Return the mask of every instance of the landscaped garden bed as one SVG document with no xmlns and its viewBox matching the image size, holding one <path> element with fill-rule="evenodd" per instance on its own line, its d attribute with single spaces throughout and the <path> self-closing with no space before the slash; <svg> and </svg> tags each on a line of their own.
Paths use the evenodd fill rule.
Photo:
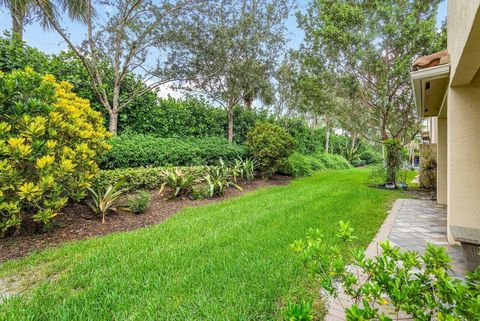
<svg viewBox="0 0 480 321">
<path fill-rule="evenodd" d="M 92 216 L 89 208 L 83 204 L 71 204 L 64 208 L 55 221 L 53 230 L 38 234 L 35 224 L 31 221 L 24 224 L 18 235 L 0 240 L 3 244 L 0 248 L 0 262 L 9 259 L 20 258 L 32 252 L 61 244 L 67 241 L 76 240 L 103 235 L 115 232 L 132 230 L 159 223 L 187 207 L 194 207 L 217 202 L 261 188 L 288 184 L 291 178 L 287 176 L 276 175 L 269 180 L 257 179 L 247 184 L 242 184 L 242 190 L 234 189 L 228 189 L 223 196 L 216 198 L 211 198 L 195 200 L 190 198 L 182 198 L 171 200 L 166 199 L 165 193 L 161 193 L 157 190 L 150 191 L 152 198 L 145 212 L 140 214 L 125 212 L 109 215 L 106 224 L 100 224 L 100 220 Z"/>
</svg>

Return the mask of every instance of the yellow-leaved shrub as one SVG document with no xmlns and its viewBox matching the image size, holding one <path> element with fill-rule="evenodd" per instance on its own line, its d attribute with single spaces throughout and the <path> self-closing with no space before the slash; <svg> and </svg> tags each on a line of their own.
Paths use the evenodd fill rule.
<svg viewBox="0 0 480 321">
<path fill-rule="evenodd" d="M 57 82 L 51 74 L 43 76 L 28 68 L 23 71 L 17 70 L 10 73 L 0 73 L 0 231 L 4 232 L 13 227 L 19 228 L 23 218 L 30 217 L 36 222 L 47 224 L 70 199 L 78 200 L 84 197 L 86 188 L 89 187 L 98 169 L 97 161 L 109 147 L 107 140 L 109 135 L 104 126 L 101 114 L 90 107 L 89 101 L 81 98 L 72 92 L 72 85 L 66 82 Z"/>
</svg>

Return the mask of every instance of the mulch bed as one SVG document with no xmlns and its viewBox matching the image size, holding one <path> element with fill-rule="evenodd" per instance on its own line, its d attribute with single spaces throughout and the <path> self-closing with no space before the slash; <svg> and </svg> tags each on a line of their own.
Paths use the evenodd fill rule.
<svg viewBox="0 0 480 321">
<path fill-rule="evenodd" d="M 80 204 L 72 204 L 65 207 L 55 220 L 55 227 L 49 232 L 41 233 L 35 232 L 35 227 L 31 222 L 24 225 L 17 235 L 0 239 L 0 262 L 10 259 L 20 258 L 32 252 L 57 245 L 70 240 L 77 240 L 104 235 L 114 232 L 133 230 L 162 222 L 169 217 L 177 213 L 185 207 L 192 207 L 221 201 L 263 187 L 289 184 L 290 177 L 284 176 L 275 176 L 267 181 L 258 179 L 243 187 L 242 191 L 235 189 L 228 189 L 223 197 L 211 199 L 197 200 L 185 199 L 167 200 L 156 191 L 152 191 L 152 199 L 146 211 L 138 215 L 129 213 L 121 214 L 112 214 L 108 216 L 105 224 L 101 224 L 101 219 L 87 219 L 91 216 L 87 206 Z"/>
</svg>

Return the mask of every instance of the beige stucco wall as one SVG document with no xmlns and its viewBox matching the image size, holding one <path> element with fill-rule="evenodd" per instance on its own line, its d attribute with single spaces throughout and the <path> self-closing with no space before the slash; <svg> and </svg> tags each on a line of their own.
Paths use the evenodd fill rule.
<svg viewBox="0 0 480 321">
<path fill-rule="evenodd" d="M 430 138 L 430 142 L 436 144 L 437 144 L 438 140 L 438 130 L 437 117 L 429 117 L 427 120 L 427 129 L 429 132 Z"/>
<path fill-rule="evenodd" d="M 480 125 L 480 74 L 479 70 L 480 64 L 480 0 L 449 0 L 448 5 L 448 49 L 450 56 L 451 69 L 450 74 L 450 86 L 448 90 L 447 133 L 447 188 L 448 224 L 480 228 Z M 449 229 L 449 241 L 454 242 L 451 236 Z"/>
<path fill-rule="evenodd" d="M 471 85 L 459 87 L 452 87 L 449 89 L 448 132 L 448 182 L 448 221 L 449 225 L 457 225 L 480 229 L 480 196 L 479 196 L 480 184 L 480 75 L 478 71 Z"/>
<path fill-rule="evenodd" d="M 480 49 L 480 30 L 479 26 L 480 14 L 480 0 L 448 0 L 447 27 L 448 50 L 450 57 L 451 70 L 450 75 L 450 80 L 453 85 L 467 85 L 472 79 L 480 66 L 480 60 L 477 54 Z"/>
<path fill-rule="evenodd" d="M 437 179 L 437 202 L 440 204 L 447 204 L 447 119 L 439 118 L 437 121 Z"/>
</svg>

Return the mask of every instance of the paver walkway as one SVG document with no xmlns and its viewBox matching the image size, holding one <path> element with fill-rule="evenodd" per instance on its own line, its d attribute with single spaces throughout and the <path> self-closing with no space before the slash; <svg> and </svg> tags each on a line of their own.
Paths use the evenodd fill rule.
<svg viewBox="0 0 480 321">
<path fill-rule="evenodd" d="M 429 200 L 417 199 L 398 199 L 394 204 L 388 216 L 374 239 L 368 247 L 366 251 L 367 256 L 374 256 L 378 254 L 380 250 L 378 243 L 387 239 L 394 245 L 398 246 L 406 250 L 413 250 L 423 253 L 428 243 L 440 246 L 445 246 L 452 259 L 452 276 L 462 278 L 465 274 L 466 268 L 464 255 L 461 247 L 453 245 L 449 245 L 447 239 L 447 216 L 446 207 Z M 341 321 L 345 320 L 344 308 L 351 305 L 347 296 L 339 294 L 339 298 L 335 300 L 329 300 L 329 312 L 325 320 L 328 321 Z"/>
</svg>

